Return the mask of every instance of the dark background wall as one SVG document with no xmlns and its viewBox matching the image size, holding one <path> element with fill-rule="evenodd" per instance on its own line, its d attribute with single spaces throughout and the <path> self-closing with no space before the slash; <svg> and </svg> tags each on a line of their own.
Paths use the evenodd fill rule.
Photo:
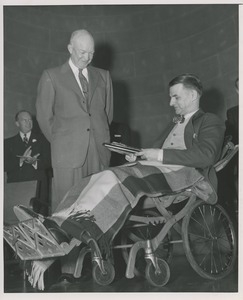
<svg viewBox="0 0 243 300">
<path fill-rule="evenodd" d="M 120 122 L 128 124 L 132 131 L 132 145 L 137 146 L 149 146 L 168 122 L 172 113 L 169 103 L 167 84 L 175 76 L 181 73 L 190 72 L 197 74 L 202 80 L 205 92 L 200 105 L 207 111 L 215 112 L 224 120 L 226 115 L 226 109 L 238 104 L 238 97 L 234 89 L 234 82 L 238 74 L 238 5 L 206 5 L 117 5 L 41 6 L 4 6 L 4 137 L 8 137 L 16 133 L 14 118 L 15 113 L 21 109 L 28 109 L 35 115 L 35 101 L 38 81 L 43 70 L 64 63 L 68 57 L 67 45 L 72 31 L 81 28 L 86 28 L 93 34 L 96 41 L 96 52 L 93 61 L 93 65 L 107 69 L 111 72 L 114 86 L 115 105 L 114 120 Z"/>
</svg>

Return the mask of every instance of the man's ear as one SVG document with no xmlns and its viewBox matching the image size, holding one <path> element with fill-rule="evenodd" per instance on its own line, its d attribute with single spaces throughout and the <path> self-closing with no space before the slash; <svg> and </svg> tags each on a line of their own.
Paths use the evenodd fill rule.
<svg viewBox="0 0 243 300">
<path fill-rule="evenodd" d="M 15 121 L 16 126 L 19 127 L 19 122 L 17 121 Z"/>
<path fill-rule="evenodd" d="M 73 48 L 71 44 L 68 44 L 67 48 L 68 48 L 69 53 L 72 54 L 72 52 Z"/>
<path fill-rule="evenodd" d="M 198 99 L 198 92 L 195 90 L 191 90 L 192 101 L 193 100 L 194 101 Z"/>
</svg>

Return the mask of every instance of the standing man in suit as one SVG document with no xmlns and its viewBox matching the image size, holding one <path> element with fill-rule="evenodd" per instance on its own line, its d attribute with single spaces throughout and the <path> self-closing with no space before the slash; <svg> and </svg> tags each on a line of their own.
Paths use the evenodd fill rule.
<svg viewBox="0 0 243 300">
<path fill-rule="evenodd" d="M 37 180 L 38 182 L 37 200 L 42 201 L 39 203 L 33 203 L 34 209 L 36 212 L 40 212 L 47 215 L 47 207 L 46 205 L 41 208 L 41 202 L 47 205 L 48 197 L 48 173 L 51 168 L 51 163 L 50 146 L 48 142 L 42 134 L 38 134 L 32 131 L 33 127 L 33 122 L 31 113 L 27 111 L 23 110 L 17 113 L 15 117 L 15 123 L 18 128 L 19 132 L 18 134 L 10 138 L 4 139 L 4 170 L 7 175 L 7 183 Z"/>
<path fill-rule="evenodd" d="M 68 47 L 67 47 L 70 54 L 69 60 L 61 66 L 43 71 L 38 87 L 36 107 L 37 111 L 37 119 L 40 127 L 44 134 L 51 144 L 51 149 L 54 181 L 56 196 L 52 203 L 52 210 L 53 212 L 71 186 L 81 182 L 82 178 L 93 173 L 100 171 L 109 166 L 110 156 L 110 151 L 101 144 L 110 141 L 109 125 L 113 117 L 113 95 L 112 82 L 108 71 L 90 66 L 94 54 L 95 48 L 94 40 L 91 34 L 85 30 L 77 30 L 72 33 Z"/>
</svg>

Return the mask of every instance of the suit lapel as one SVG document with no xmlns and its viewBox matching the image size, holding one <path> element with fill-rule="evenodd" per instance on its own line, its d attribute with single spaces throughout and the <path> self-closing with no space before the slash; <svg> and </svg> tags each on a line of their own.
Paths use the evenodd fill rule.
<svg viewBox="0 0 243 300">
<path fill-rule="evenodd" d="M 201 118 L 200 118 L 204 113 L 200 108 L 191 118 L 188 123 L 185 129 L 185 133 L 184 137 L 186 146 L 188 148 L 192 146 L 192 143 L 193 139 L 196 139 L 199 131 L 199 129 L 201 122 L 197 121 L 198 119 L 201 120 Z"/>
<path fill-rule="evenodd" d="M 37 135 L 33 132 L 32 131 L 30 137 L 28 147 L 31 146 L 32 151 L 32 155 L 36 155 L 39 151 L 38 149 L 41 145 L 42 144 L 38 144 L 38 140 Z"/>
<path fill-rule="evenodd" d="M 29 139 L 29 145 L 32 146 L 37 142 L 37 140 L 35 135 L 32 131 Z"/>
<path fill-rule="evenodd" d="M 154 148 L 162 148 L 164 142 L 168 135 L 171 131 L 172 129 L 175 125 L 176 124 L 171 122 L 167 127 L 161 134 L 158 139 L 157 139 L 153 145 Z"/>
<path fill-rule="evenodd" d="M 19 133 L 15 136 L 15 137 L 13 141 L 14 141 L 13 148 L 13 152 L 17 154 L 15 155 L 23 155 L 23 154 L 25 151 L 27 147 L 25 145 Z"/>
<path fill-rule="evenodd" d="M 18 133 L 15 137 L 15 139 L 17 143 L 21 143 L 24 144 L 24 143 L 20 135 L 20 133 Z"/>
<path fill-rule="evenodd" d="M 162 147 L 166 139 L 172 130 L 175 126 L 176 124 L 172 122 L 168 125 L 168 126 L 164 133 L 163 132 L 161 140 L 162 142 L 161 147 Z"/>
<path fill-rule="evenodd" d="M 65 63 L 65 64 L 61 66 L 61 73 L 63 74 L 64 78 L 65 81 L 70 88 L 71 89 L 79 96 L 79 102 L 82 108 L 87 112 L 87 109 L 86 104 L 82 103 L 85 99 L 81 90 L 79 86 L 71 68 L 68 62 Z"/>
<path fill-rule="evenodd" d="M 95 70 L 91 67 L 88 67 L 87 70 L 88 70 L 89 84 L 89 104 L 90 104 L 93 98 L 94 92 L 96 88 L 98 83 L 99 77 L 98 73 L 94 71 Z"/>
</svg>

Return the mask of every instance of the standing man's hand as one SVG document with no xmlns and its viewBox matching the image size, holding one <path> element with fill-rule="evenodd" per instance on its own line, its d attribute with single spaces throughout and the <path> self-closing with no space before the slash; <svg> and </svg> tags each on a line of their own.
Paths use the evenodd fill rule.
<svg viewBox="0 0 243 300">
<path fill-rule="evenodd" d="M 20 167 L 22 167 L 23 163 L 26 163 L 32 165 L 36 170 L 37 168 L 37 161 L 40 154 L 40 153 L 37 154 L 32 157 L 31 155 L 32 151 L 31 146 L 27 148 L 24 153 L 20 158 Z"/>
<path fill-rule="evenodd" d="M 26 162 L 27 159 L 31 158 L 31 152 L 32 154 L 31 146 L 29 146 L 25 151 L 21 157 L 20 158 L 20 167 L 22 166 L 24 162 Z"/>
<path fill-rule="evenodd" d="M 26 158 L 25 162 L 29 164 L 35 164 L 37 161 L 38 157 L 40 154 L 39 153 L 34 156 L 32 158 L 31 156 Z"/>
</svg>

